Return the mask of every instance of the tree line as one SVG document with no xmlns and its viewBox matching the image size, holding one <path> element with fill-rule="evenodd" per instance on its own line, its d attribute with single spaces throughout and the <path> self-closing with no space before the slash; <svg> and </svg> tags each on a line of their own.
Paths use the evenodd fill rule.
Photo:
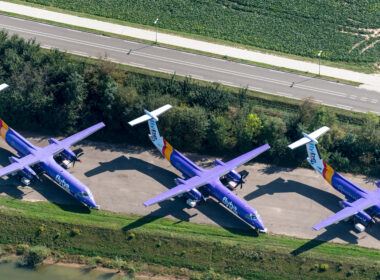
<svg viewBox="0 0 380 280">
<path fill-rule="evenodd" d="M 170 79 L 124 70 L 119 66 L 104 60 L 92 61 L 76 58 L 57 50 L 43 50 L 32 40 L 27 41 L 0 31 L 0 82 L 7 82 L 11 87 L 0 94 L 0 115 L 8 124 L 17 129 L 38 131 L 44 133 L 65 135 L 73 133 L 100 121 L 106 122 L 106 128 L 94 135 L 95 139 L 117 143 L 150 146 L 146 126 L 142 125 L 131 128 L 127 122 L 143 114 L 143 108 L 151 110 L 168 103 L 172 104 L 174 108 L 161 117 L 159 124 L 161 134 L 178 150 L 195 152 L 230 157 L 254 148 L 268 142 L 272 148 L 261 156 L 259 160 L 286 166 L 307 166 L 305 150 L 301 148 L 294 151 L 288 150 L 287 145 L 300 138 L 302 131 L 310 132 L 324 125 L 330 126 L 331 131 L 322 138 L 319 148 L 323 158 L 337 170 L 372 175 L 380 175 L 380 131 L 379 117 L 371 112 L 362 116 L 361 125 L 342 124 L 334 110 L 306 100 L 300 105 L 295 106 L 295 111 L 270 114 L 258 108 L 257 104 L 243 88 L 238 94 L 215 84 L 202 85 L 188 78 L 184 79 L 178 78 L 174 75 Z"/>
</svg>

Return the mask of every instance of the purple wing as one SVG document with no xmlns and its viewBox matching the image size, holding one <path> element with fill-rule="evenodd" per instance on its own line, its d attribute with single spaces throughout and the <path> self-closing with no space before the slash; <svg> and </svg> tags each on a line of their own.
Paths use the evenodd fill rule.
<svg viewBox="0 0 380 280">
<path fill-rule="evenodd" d="M 0 170 L 0 177 L 5 176 L 7 175 L 21 170 L 37 163 L 41 161 L 40 160 L 39 158 L 31 154 L 19 159 L 17 159 L 17 162 L 15 162 L 1 169 Z"/>
<path fill-rule="evenodd" d="M 189 191 L 197 187 L 200 187 L 208 183 L 201 178 L 203 177 L 195 176 L 185 181 L 185 183 L 179 185 L 171 189 L 152 198 L 144 202 L 144 206 L 149 206 L 153 204 L 158 203 L 162 201 L 178 195 Z"/>
<path fill-rule="evenodd" d="M 88 128 L 71 136 L 59 141 L 61 145 L 65 148 L 68 148 L 78 142 L 89 136 L 105 126 L 106 125 L 102 122 L 99 123 Z"/>
<path fill-rule="evenodd" d="M 229 171 L 236 168 L 245 163 L 251 160 L 270 148 L 271 147 L 267 144 L 264 145 L 259 147 L 238 157 L 227 162 L 222 166 L 227 169 L 225 170 L 228 171 Z"/>
<path fill-rule="evenodd" d="M 362 210 L 364 210 L 370 207 L 379 203 L 380 203 L 380 189 L 379 189 L 367 194 L 369 195 L 365 198 L 361 198 L 353 202 L 350 206 L 343 209 L 321 222 L 314 226 L 313 225 L 313 229 L 318 230 L 322 228 L 326 227 L 334 223 L 336 223 L 349 217 L 356 214 L 358 212 Z"/>
<path fill-rule="evenodd" d="M 219 165 L 211 169 L 204 172 L 199 176 L 196 176 L 186 180 L 184 184 L 181 184 L 163 193 L 148 200 L 143 203 L 146 207 L 151 205 L 170 198 L 189 191 L 195 188 L 198 188 L 214 181 L 222 176 L 226 174 L 230 171 L 245 163 L 249 161 L 271 147 L 267 144 L 266 144 L 234 159 L 225 163 L 224 165 Z"/>
<path fill-rule="evenodd" d="M 58 153 L 92 134 L 98 130 L 105 126 L 104 123 L 99 123 L 82 131 L 62 140 L 38 150 L 34 154 L 30 154 L 17 160 L 17 161 L 1 169 L 0 170 L 0 177 L 19 171 L 25 168 L 29 168 L 30 166 L 40 162 L 50 156 Z"/>
</svg>

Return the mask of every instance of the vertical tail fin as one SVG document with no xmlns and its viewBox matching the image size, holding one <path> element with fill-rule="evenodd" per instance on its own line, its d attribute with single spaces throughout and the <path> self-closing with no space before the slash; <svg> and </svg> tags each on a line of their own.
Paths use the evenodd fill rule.
<svg viewBox="0 0 380 280">
<path fill-rule="evenodd" d="M 297 141 L 287 146 L 291 149 L 294 149 L 299 147 L 303 145 L 307 145 L 306 146 L 308 157 L 307 159 L 311 166 L 322 175 L 324 176 L 324 170 L 328 168 L 325 166 L 327 166 L 331 169 L 321 158 L 318 150 L 316 144 L 318 144 L 317 138 L 318 138 L 323 135 L 330 130 L 329 129 L 328 127 L 324 126 L 313 132 L 309 134 L 307 134 L 303 132 L 304 137 Z"/>
<path fill-rule="evenodd" d="M 1 137 L 5 140 L 6 134 L 7 133 L 9 128 L 7 124 L 1 119 L 0 120 L 0 133 Z"/>
<path fill-rule="evenodd" d="M 150 131 L 149 137 L 150 139 L 159 151 L 170 161 L 167 156 L 168 153 L 173 150 L 172 146 L 168 143 L 160 136 L 158 128 L 156 123 L 158 120 L 158 116 L 163 113 L 172 108 L 171 104 L 167 104 L 151 112 L 144 110 L 145 113 L 146 114 L 136 119 L 129 122 L 130 125 L 133 126 L 146 121 L 148 122 L 149 131 Z M 170 159 L 170 154 L 169 157 Z"/>
</svg>

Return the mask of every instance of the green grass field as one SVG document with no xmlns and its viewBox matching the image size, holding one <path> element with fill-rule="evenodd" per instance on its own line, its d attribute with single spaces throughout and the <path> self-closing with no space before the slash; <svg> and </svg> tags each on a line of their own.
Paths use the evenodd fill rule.
<svg viewBox="0 0 380 280">
<path fill-rule="evenodd" d="M 218 227 L 184 222 L 162 218 L 117 214 L 104 211 L 93 211 L 89 214 L 81 208 L 62 207 L 49 203 L 29 203 L 6 197 L 0 197 L 0 243 L 7 244 L 27 243 L 32 245 L 41 244 L 66 253 L 113 258 L 117 256 L 129 261 L 160 265 L 168 267 L 182 267 L 198 272 L 204 273 L 210 270 L 235 277 L 240 276 L 249 279 L 345 279 L 349 273 L 349 279 L 375 279 L 380 271 L 380 251 L 367 249 L 351 245 L 342 245 L 297 239 L 273 235 L 255 235 L 253 231 L 226 230 Z M 328 265 L 326 272 L 320 268 L 321 264 Z"/>
<path fill-rule="evenodd" d="M 155 18 L 159 18 L 158 27 L 163 30 L 169 30 L 181 33 L 210 38 L 277 52 L 311 58 L 316 58 L 318 51 L 323 50 L 322 59 L 330 61 L 346 63 L 350 69 L 353 63 L 365 71 L 371 69 L 375 71 L 374 63 L 379 63 L 380 43 L 369 46 L 373 43 L 378 42 L 379 36 L 375 31 L 380 28 L 380 6 L 377 0 L 362 1 L 356 0 L 347 2 L 342 0 L 337 1 L 325 0 L 321 1 L 303 0 L 282 1 L 276 0 L 267 1 L 227 0 L 201 0 L 197 1 L 185 0 L 159 0 L 154 2 L 147 0 L 135 1 L 125 0 L 121 1 L 115 0 L 104 1 L 94 0 L 85 1 L 63 0 L 22 0 L 25 2 L 63 9 L 75 12 L 148 26 L 154 26 L 153 22 Z"/>
</svg>

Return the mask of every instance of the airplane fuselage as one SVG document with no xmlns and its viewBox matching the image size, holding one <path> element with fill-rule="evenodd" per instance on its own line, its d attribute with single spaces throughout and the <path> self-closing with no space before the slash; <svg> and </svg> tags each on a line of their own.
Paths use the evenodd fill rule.
<svg viewBox="0 0 380 280">
<path fill-rule="evenodd" d="M 320 156 L 317 148 L 315 144 L 309 143 L 307 146 L 308 157 L 307 159 L 310 164 L 317 172 L 321 174 L 326 181 L 335 189 L 344 195 L 349 203 L 357 200 L 361 198 L 367 198 L 368 192 L 347 179 L 343 176 L 338 173 L 326 163 L 322 160 Z M 380 205 L 376 205 L 364 210 L 373 217 L 380 217 Z M 359 220 L 366 224 L 370 221 L 370 217 L 366 217 L 366 213 L 360 213 L 356 216 Z M 340 206 L 345 207 L 343 202 Z"/>
<path fill-rule="evenodd" d="M 250 225 L 261 231 L 265 231 L 265 227 L 261 218 L 257 211 L 244 200 L 239 197 L 232 191 L 223 185 L 219 179 L 215 179 L 215 181 L 202 187 L 207 194 L 213 197 L 240 218 Z M 164 145 L 161 151 L 165 157 L 175 168 L 181 172 L 186 179 L 202 174 L 205 170 L 201 168 L 179 152 L 174 149 L 164 138 Z M 199 192 L 196 188 L 187 193 L 192 197 L 199 197 Z"/>
<path fill-rule="evenodd" d="M 93 195 L 86 185 L 82 183 L 57 163 L 52 156 L 47 156 L 36 165 L 42 170 L 64 190 L 76 198 L 88 207 L 97 208 Z M 30 154 L 37 154 L 41 152 L 41 148 L 35 146 L 15 131 L 7 126 L 5 123 L 0 120 L 0 131 L 1 135 L 8 145 L 15 149 L 21 158 Z M 29 178 L 33 177 L 27 170 L 23 170 L 22 173 Z"/>
</svg>

